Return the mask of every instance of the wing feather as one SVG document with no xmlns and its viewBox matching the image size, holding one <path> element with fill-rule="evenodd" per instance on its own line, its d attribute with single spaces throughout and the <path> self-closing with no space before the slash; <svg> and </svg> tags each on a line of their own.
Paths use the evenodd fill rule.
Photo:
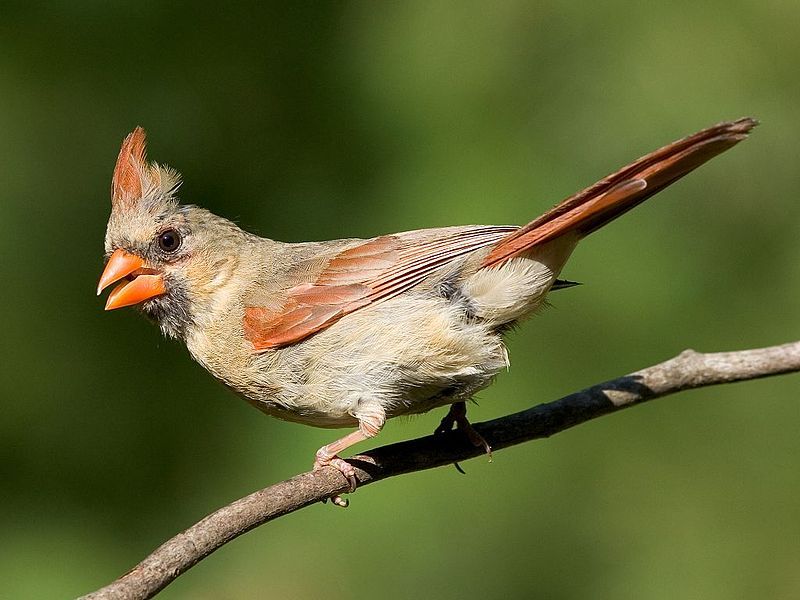
<svg viewBox="0 0 800 600">
<path fill-rule="evenodd" d="M 331 325 L 343 316 L 359 308 L 388 299 L 416 286 L 434 272 L 460 257 L 496 243 L 518 228 L 511 226 L 470 226 L 413 231 L 375 238 L 361 243 L 334 255 L 315 280 L 291 288 L 281 310 L 274 311 L 261 307 L 248 307 L 245 313 L 245 336 L 257 351 L 275 349 L 296 343 Z"/>
</svg>

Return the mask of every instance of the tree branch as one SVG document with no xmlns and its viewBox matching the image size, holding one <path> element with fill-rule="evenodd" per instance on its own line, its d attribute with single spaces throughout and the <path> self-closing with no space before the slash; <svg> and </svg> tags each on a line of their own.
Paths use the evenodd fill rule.
<svg viewBox="0 0 800 600">
<path fill-rule="evenodd" d="M 558 400 L 473 426 L 497 450 L 538 438 L 544 438 L 594 418 L 650 400 L 689 389 L 800 371 L 800 341 L 766 348 L 732 352 L 702 354 L 689 350 L 667 361 L 569 395 Z M 87 599 L 140 599 L 151 598 L 181 574 L 225 544 L 253 528 L 347 490 L 347 485 L 341 474 L 332 467 L 316 472 L 307 472 L 248 495 L 216 511 L 162 545 L 130 571 L 109 585 L 82 598 Z M 441 435 L 430 436 L 378 448 L 349 459 L 355 467 L 359 487 L 397 475 L 447 465 L 483 454 L 483 450 L 470 444 L 461 433 L 455 431 Z"/>
</svg>

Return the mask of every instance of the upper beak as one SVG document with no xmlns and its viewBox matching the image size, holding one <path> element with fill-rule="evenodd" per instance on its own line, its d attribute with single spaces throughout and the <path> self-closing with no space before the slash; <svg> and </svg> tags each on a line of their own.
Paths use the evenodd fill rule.
<svg viewBox="0 0 800 600">
<path fill-rule="evenodd" d="M 151 269 L 146 269 L 144 260 L 136 255 L 128 253 L 121 249 L 117 249 L 111 256 L 104 270 L 99 282 L 97 291 L 98 295 L 108 286 L 124 278 L 128 278 L 111 291 L 104 310 L 110 310 L 136 304 L 166 292 L 163 274 Z"/>
</svg>

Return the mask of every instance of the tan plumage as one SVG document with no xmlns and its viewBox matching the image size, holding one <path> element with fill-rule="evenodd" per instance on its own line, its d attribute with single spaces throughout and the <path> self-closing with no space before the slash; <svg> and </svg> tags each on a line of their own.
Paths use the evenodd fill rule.
<svg viewBox="0 0 800 600">
<path fill-rule="evenodd" d="M 280 418 L 321 427 L 357 426 L 359 430 L 317 451 L 316 467 L 332 464 L 352 478 L 352 468 L 336 454 L 353 443 L 376 434 L 388 417 L 426 411 L 438 406 L 461 403 L 487 384 L 509 363 L 501 335 L 507 328 L 540 307 L 578 241 L 745 137 L 756 121 L 744 119 L 711 127 L 650 154 L 570 198 L 522 228 L 503 226 L 470 226 L 412 231 L 370 239 L 288 244 L 257 237 L 201 208 L 179 205 L 174 197 L 179 180 L 172 170 L 145 162 L 145 134 L 139 127 L 123 142 L 112 182 L 112 211 L 106 235 L 107 265 L 100 288 L 124 279 L 110 295 L 107 309 L 136 303 L 170 336 L 183 339 L 195 360 L 262 411 Z M 458 412 L 451 419 L 468 426 Z"/>
</svg>

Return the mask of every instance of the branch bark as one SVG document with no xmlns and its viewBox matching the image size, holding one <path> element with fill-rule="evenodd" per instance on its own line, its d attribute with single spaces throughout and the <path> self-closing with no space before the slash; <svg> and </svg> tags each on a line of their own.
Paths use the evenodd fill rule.
<svg viewBox="0 0 800 600">
<path fill-rule="evenodd" d="M 594 418 L 654 399 L 689 389 L 747 380 L 800 371 L 800 341 L 782 345 L 742 351 L 704 354 L 688 350 L 667 361 L 591 387 L 554 401 L 487 422 L 474 424 L 474 428 L 497 450 L 539 438 L 545 438 Z M 315 472 L 307 472 L 248 495 L 216 511 L 163 544 L 130 571 L 109 585 L 83 597 L 90 600 L 122 599 L 129 600 L 151 598 L 184 572 L 231 540 L 260 525 L 345 491 L 348 484 L 337 470 L 330 468 Z M 378 448 L 348 459 L 355 467 L 359 487 L 401 474 L 447 465 L 483 454 L 483 450 L 472 445 L 457 430 L 446 434 L 425 437 Z"/>
</svg>

